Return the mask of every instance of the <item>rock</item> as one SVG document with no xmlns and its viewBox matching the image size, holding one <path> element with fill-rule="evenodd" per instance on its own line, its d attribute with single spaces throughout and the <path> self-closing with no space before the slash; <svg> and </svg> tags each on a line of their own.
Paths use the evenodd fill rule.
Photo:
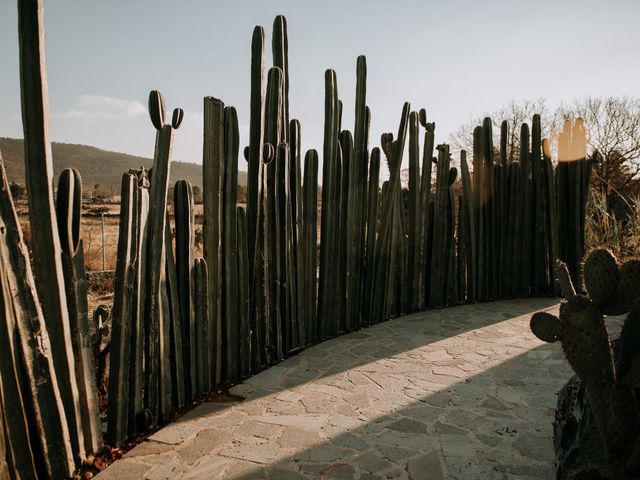
<svg viewBox="0 0 640 480">
<path fill-rule="evenodd" d="M 447 478 L 446 466 L 443 463 L 439 453 L 435 450 L 432 450 L 431 452 L 409 461 L 407 467 L 410 480 L 422 480 L 427 478 L 430 480 L 438 480 Z"/>
</svg>

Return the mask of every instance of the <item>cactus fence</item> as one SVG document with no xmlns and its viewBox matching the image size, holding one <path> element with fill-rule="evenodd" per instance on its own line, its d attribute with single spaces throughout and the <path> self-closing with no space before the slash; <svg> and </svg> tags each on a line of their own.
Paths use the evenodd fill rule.
<svg viewBox="0 0 640 480">
<path fill-rule="evenodd" d="M 335 71 L 326 71 L 320 219 L 318 231 L 318 152 L 309 149 L 302 157 L 300 122 L 289 118 L 288 38 L 285 17 L 276 17 L 272 42 L 274 65 L 263 76 L 266 39 L 262 27 L 256 27 L 252 38 L 249 146 L 243 149 L 248 171 L 247 209 L 236 206 L 239 150 L 238 117 L 235 108 L 209 96 L 204 99 L 204 258 L 195 258 L 193 192 L 189 182 L 177 181 L 174 200 L 175 246 L 171 236 L 167 197 L 172 141 L 184 113 L 177 108 L 168 123 L 162 94 L 151 92 L 148 108 L 157 135 L 153 169 L 123 174 L 112 333 L 106 441 L 116 445 L 168 419 L 173 412 L 225 382 L 236 381 L 324 339 L 416 310 L 511 297 L 559 293 L 554 271 L 557 258 L 565 259 L 576 276 L 583 251 L 583 226 L 591 163 L 585 159 L 553 165 L 542 137 L 539 115 L 520 127 L 519 161 L 507 163 L 507 124 L 502 124 L 500 148 L 494 148 L 491 121 L 487 119 L 473 131 L 474 145 L 471 161 L 461 152 L 459 182 L 448 145 L 434 145 L 435 124 L 427 121 L 426 110 L 413 111 L 408 102 L 402 107 L 397 134 L 382 134 L 381 147 L 369 148 L 371 114 L 366 101 L 367 59 L 358 57 L 354 131 L 343 129 Z M 28 188 L 33 241 L 34 272 L 20 230 L 4 170 L 0 167 L 0 313 L 0 478 L 68 477 L 82 460 L 101 445 L 90 342 L 82 243 L 79 237 L 81 180 L 77 172 L 67 170 L 59 179 L 56 206 L 53 197 L 42 23 L 42 0 L 19 0 L 23 109 Z M 562 153 L 584 142 L 584 126 L 566 124 L 559 149 Z M 408 142 L 409 188 L 401 186 L 401 164 Z M 390 178 L 379 187 L 382 158 L 389 167 Z"/>
</svg>

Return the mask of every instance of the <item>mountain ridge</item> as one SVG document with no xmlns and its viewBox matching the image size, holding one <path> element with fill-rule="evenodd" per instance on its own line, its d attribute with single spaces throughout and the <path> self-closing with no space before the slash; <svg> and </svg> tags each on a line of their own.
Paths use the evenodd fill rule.
<svg viewBox="0 0 640 480">
<path fill-rule="evenodd" d="M 55 179 L 64 168 L 75 168 L 81 173 L 83 184 L 90 188 L 99 185 L 102 190 L 111 190 L 115 193 L 120 192 L 122 175 L 131 169 L 142 166 L 149 167 L 153 164 L 153 159 L 134 155 L 106 150 L 87 145 L 56 142 L 52 142 L 52 150 Z M 23 139 L 0 137 L 0 152 L 2 156 L 9 181 L 25 185 L 25 173 Z M 188 180 L 195 186 L 202 187 L 202 166 L 194 163 L 174 161 L 171 163 L 170 178 L 170 185 L 180 179 Z M 246 172 L 238 172 L 238 183 L 246 186 Z"/>
</svg>

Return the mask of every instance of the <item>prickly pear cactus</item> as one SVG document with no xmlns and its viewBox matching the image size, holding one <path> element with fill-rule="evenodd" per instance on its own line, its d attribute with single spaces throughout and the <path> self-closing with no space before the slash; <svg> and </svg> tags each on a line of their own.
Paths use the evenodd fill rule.
<svg viewBox="0 0 640 480">
<path fill-rule="evenodd" d="M 588 254 L 584 263 L 584 282 L 588 295 L 604 314 L 611 315 L 619 315 L 629 312 L 640 296 L 640 260 L 635 259 L 629 260 L 620 265 L 613 253 L 606 249 L 595 249 Z"/>
<path fill-rule="evenodd" d="M 577 294 L 571 283 L 566 264 L 558 264 L 558 275 L 565 299 L 561 305 L 559 318 L 547 312 L 539 312 L 533 315 L 530 322 L 531 331 L 540 339 L 546 342 L 560 341 L 567 360 L 586 390 L 586 398 L 591 410 L 582 418 L 586 425 L 593 417 L 606 455 L 605 475 L 612 479 L 636 478 L 629 475 L 640 475 L 640 417 L 639 413 L 640 381 L 640 260 L 630 260 L 620 266 L 614 255 L 606 249 L 598 249 L 589 253 L 584 262 L 584 279 L 587 295 Z M 605 315 L 628 313 L 619 339 L 615 343 L 615 350 L 611 345 L 605 322 Z M 562 461 L 558 461 L 558 478 L 574 478 L 563 471 Z M 556 438 L 556 449 L 563 448 L 562 443 Z M 558 451 L 559 460 L 570 458 Z M 558 422 L 562 412 L 556 414 Z"/>
</svg>

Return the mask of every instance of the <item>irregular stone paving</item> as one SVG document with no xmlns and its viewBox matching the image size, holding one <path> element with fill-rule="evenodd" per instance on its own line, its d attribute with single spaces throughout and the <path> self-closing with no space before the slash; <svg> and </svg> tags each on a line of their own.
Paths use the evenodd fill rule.
<svg viewBox="0 0 640 480">
<path fill-rule="evenodd" d="M 543 308 L 555 313 L 558 305 L 556 299 L 526 299 L 471 305 L 421 312 L 390 321 L 319 344 L 251 378 L 230 391 L 245 399 L 236 403 L 203 403 L 129 452 L 98 476 L 99 480 L 158 479 L 398 479 L 467 479 L 554 478 L 552 427 L 557 392 L 572 375 L 558 345 L 543 344 L 531 334 L 528 324 L 532 313 Z"/>
</svg>

